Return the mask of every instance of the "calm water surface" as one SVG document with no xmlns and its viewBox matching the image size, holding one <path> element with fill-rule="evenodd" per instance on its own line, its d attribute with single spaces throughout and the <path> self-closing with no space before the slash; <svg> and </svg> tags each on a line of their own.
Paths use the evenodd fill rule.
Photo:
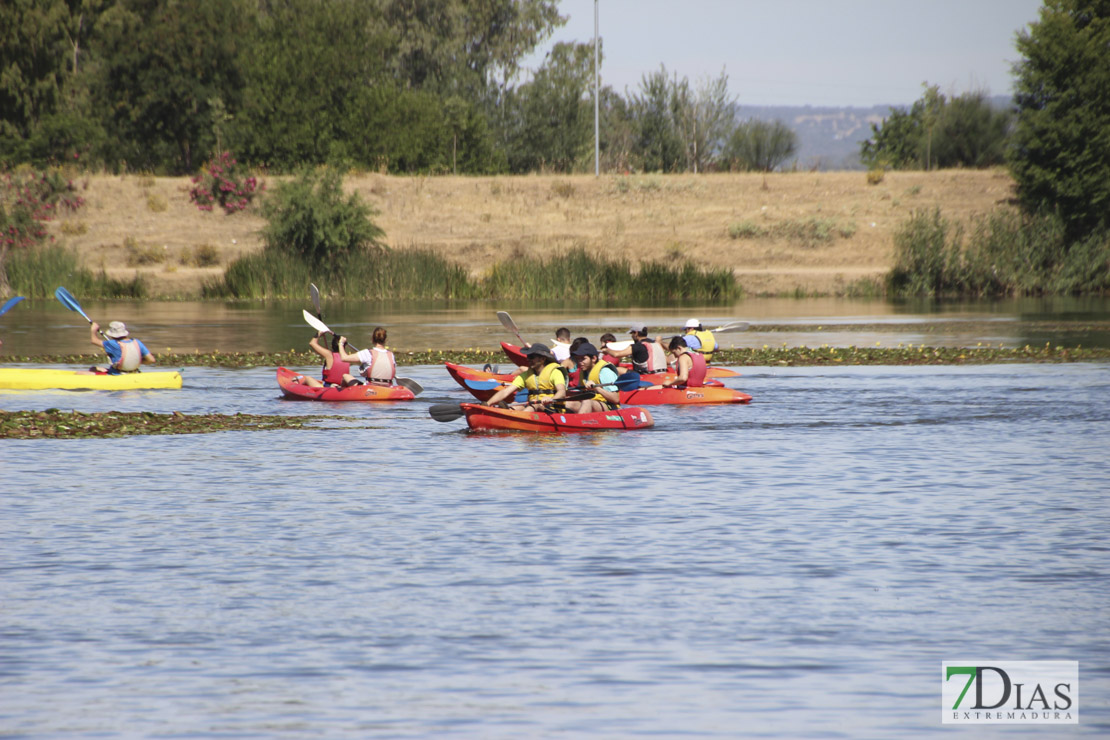
<svg viewBox="0 0 1110 740">
<path fill-rule="evenodd" d="M 1110 364 L 747 369 L 728 383 L 755 396 L 750 407 L 655 408 L 655 430 L 555 437 L 466 434 L 461 421 L 442 425 L 427 417 L 426 406 L 465 398 L 440 367 L 404 368 L 428 390 L 413 404 L 352 406 L 281 401 L 271 370 L 187 369 L 184 390 L 152 392 L 0 392 L 0 408 L 318 414 L 329 417 L 311 430 L 94 440 L 0 441 L 0 734 L 19 737 L 422 738 L 671 737 L 876 738 L 952 736 L 940 723 L 940 661 L 1078 659 L 1081 677 L 1080 726 L 963 730 L 964 737 L 1108 735 L 1110 731 L 1107 451 L 1110 447 Z"/>
<path fill-rule="evenodd" d="M 351 338 L 352 343 L 366 342 L 376 325 L 388 327 L 390 347 L 400 351 L 475 348 L 497 349 L 500 341 L 518 342 L 494 317 L 497 310 L 509 310 L 526 341 L 551 342 L 556 329 L 566 325 L 575 336 L 584 334 L 595 341 L 606 330 L 624 337 L 632 323 L 646 323 L 653 334 L 675 334 L 690 316 L 698 317 L 707 328 L 744 320 L 755 326 L 752 331 L 721 334 L 718 338 L 723 347 L 798 346 L 896 345 L 900 343 L 975 347 L 979 342 L 1014 347 L 1051 343 L 1110 347 L 1110 298 L 1062 298 L 934 304 L 840 299 L 745 299 L 731 306 L 691 306 L 683 308 L 614 308 L 585 305 L 487 304 L 444 305 L 432 303 L 405 305 L 325 300 L 323 305 L 327 325 Z M 110 320 L 123 320 L 152 351 L 276 351 L 305 347 L 313 332 L 304 322 L 302 311 L 312 305 L 304 302 L 226 304 L 207 302 L 119 302 L 81 301 L 86 313 L 105 327 Z M 52 298 L 25 301 L 0 318 L 0 337 L 6 355 L 91 353 L 87 321 Z"/>
</svg>

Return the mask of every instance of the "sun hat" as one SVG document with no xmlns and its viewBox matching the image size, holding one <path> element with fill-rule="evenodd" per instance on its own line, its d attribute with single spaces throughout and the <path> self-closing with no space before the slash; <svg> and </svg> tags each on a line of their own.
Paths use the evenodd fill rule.
<svg viewBox="0 0 1110 740">
<path fill-rule="evenodd" d="M 529 356 L 534 354 L 538 354 L 548 359 L 555 360 L 555 356 L 547 346 L 541 343 L 534 343 L 527 347 L 521 350 L 522 354 Z"/>
<path fill-rule="evenodd" d="M 571 355 L 575 357 L 592 356 L 597 356 L 599 353 L 597 348 L 592 343 L 584 342 L 571 352 Z"/>
<path fill-rule="evenodd" d="M 685 328 L 697 328 L 701 326 L 701 321 L 695 318 L 690 318 L 692 319 L 687 320 L 685 324 Z"/>
<path fill-rule="evenodd" d="M 646 335 L 648 331 L 646 324 L 635 324 L 629 329 L 628 333 L 636 333 Z"/>
<path fill-rule="evenodd" d="M 112 339 L 119 339 L 128 336 L 128 331 L 124 323 L 119 321 L 111 321 L 105 335 L 105 336 Z"/>
</svg>

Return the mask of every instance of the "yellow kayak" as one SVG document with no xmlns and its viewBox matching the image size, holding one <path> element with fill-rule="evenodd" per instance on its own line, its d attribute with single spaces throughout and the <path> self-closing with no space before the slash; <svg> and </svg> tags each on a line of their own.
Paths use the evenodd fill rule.
<svg viewBox="0 0 1110 740">
<path fill-rule="evenodd" d="M 182 388 L 182 375 L 176 371 L 139 372 L 115 375 L 100 375 L 84 371 L 37 368 L 0 368 L 0 389 L 29 390 L 51 389 L 92 390 L 113 390 Z"/>
</svg>

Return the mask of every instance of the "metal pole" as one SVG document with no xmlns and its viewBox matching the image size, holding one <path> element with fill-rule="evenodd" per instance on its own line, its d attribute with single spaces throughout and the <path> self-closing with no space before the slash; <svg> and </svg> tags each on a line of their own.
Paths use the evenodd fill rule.
<svg viewBox="0 0 1110 740">
<path fill-rule="evenodd" d="M 595 48 L 595 79 L 594 102 L 595 144 L 595 177 L 599 176 L 600 172 L 599 155 L 599 65 L 598 8 L 598 0 L 594 0 L 595 9 L 594 16 L 594 20 L 595 32 L 594 36 Z"/>
</svg>

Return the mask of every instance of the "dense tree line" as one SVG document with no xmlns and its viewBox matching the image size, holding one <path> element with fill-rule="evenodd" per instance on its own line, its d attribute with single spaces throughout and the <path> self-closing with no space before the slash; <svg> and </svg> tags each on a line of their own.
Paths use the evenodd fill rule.
<svg viewBox="0 0 1110 740">
<path fill-rule="evenodd" d="M 593 44 L 557 44 L 531 78 L 520 83 L 521 61 L 562 22 L 557 0 L 7 0 L 0 10 L 0 166 L 28 162 L 40 166 L 78 159 L 90 167 L 174 174 L 194 172 L 216 152 L 231 150 L 248 165 L 286 172 L 300 165 L 330 163 L 395 172 L 455 172 L 478 173 L 587 170 L 593 161 Z M 715 168 L 770 169 L 783 163 L 794 151 L 776 130 L 776 158 L 753 160 L 748 152 L 769 150 L 756 138 L 771 135 L 755 126 L 738 126 L 725 75 L 693 85 L 660 67 L 624 96 L 608 87 L 601 90 L 602 156 L 606 170 L 699 171 Z"/>
<path fill-rule="evenodd" d="M 870 168 L 909 169 L 930 169 L 956 167 L 986 167 L 1004 164 L 1006 160 L 1006 146 L 1012 123 L 1012 112 L 992 106 L 984 92 L 969 92 L 950 98 L 940 93 L 938 86 L 926 86 L 924 93 L 910 108 L 892 108 L 888 117 L 880 124 L 871 124 L 871 136 L 861 143 L 861 161 Z"/>
</svg>

